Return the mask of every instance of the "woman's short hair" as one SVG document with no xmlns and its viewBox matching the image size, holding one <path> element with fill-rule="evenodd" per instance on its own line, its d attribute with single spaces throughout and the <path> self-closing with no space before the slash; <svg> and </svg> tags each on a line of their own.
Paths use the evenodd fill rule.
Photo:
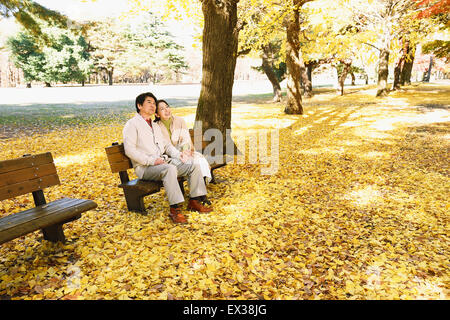
<svg viewBox="0 0 450 320">
<path fill-rule="evenodd" d="M 136 112 L 138 113 L 140 112 L 140 108 L 139 110 L 138 105 L 143 105 L 144 102 L 147 97 L 149 97 L 153 98 L 156 103 L 158 101 L 156 97 L 150 92 L 146 92 L 137 96 L 135 102 Z"/>
<path fill-rule="evenodd" d="M 158 100 L 157 99 L 156 105 L 155 118 L 154 122 L 160 121 L 162 119 L 158 116 L 157 112 L 158 114 L 158 109 L 159 103 L 164 103 L 168 106 L 170 107 L 171 106 L 167 103 L 168 102 L 162 99 Z"/>
</svg>

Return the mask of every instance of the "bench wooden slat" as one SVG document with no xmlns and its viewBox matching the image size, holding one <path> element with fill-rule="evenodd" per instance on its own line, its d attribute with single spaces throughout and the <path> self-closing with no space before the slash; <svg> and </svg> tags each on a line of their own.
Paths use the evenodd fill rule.
<svg viewBox="0 0 450 320">
<path fill-rule="evenodd" d="M 105 149 L 112 173 L 115 173 L 123 171 L 127 171 L 127 170 L 132 168 L 132 164 L 131 161 L 125 154 L 123 143 L 118 145 L 113 145 L 105 148 Z"/>
<path fill-rule="evenodd" d="M 11 185 L 33 179 L 39 178 L 44 176 L 56 174 L 56 168 L 54 163 L 50 163 L 41 165 L 22 169 L 8 172 L 0 174 L 0 187 Z"/>
<path fill-rule="evenodd" d="M 108 161 L 111 163 L 123 162 L 124 161 L 129 161 L 129 158 L 123 153 L 113 153 L 111 154 L 107 154 Z"/>
<path fill-rule="evenodd" d="M 8 185 L 0 188 L 0 200 L 4 200 L 21 195 L 35 191 L 44 189 L 44 188 L 60 184 L 59 178 L 57 174 L 45 176 L 42 177 L 18 183 L 12 185 Z"/>
<path fill-rule="evenodd" d="M 128 160 L 124 161 L 115 163 L 110 163 L 110 167 L 112 172 L 115 173 L 122 171 L 126 171 L 131 168 L 132 168 L 130 160 Z"/>
<path fill-rule="evenodd" d="M 134 179 L 136 180 L 128 181 L 130 182 L 120 184 L 119 187 L 126 189 L 129 188 L 138 189 L 144 192 L 152 193 L 157 192 L 159 191 L 162 186 L 162 182 L 156 181 L 144 180 L 138 179 Z"/>
<path fill-rule="evenodd" d="M 122 144 L 114 145 L 109 146 L 105 148 L 106 153 L 109 155 L 109 154 L 120 153 L 124 153 L 124 149 L 123 142 Z"/>
<path fill-rule="evenodd" d="M 54 162 L 53 161 L 53 158 L 50 152 L 14 159 L 0 161 L 0 174 L 8 172 L 22 169 Z"/>
<path fill-rule="evenodd" d="M 93 201 L 79 199 L 63 198 L 44 205 L 4 217 L 0 219 L 0 244 L 11 240 L 31 232 L 57 224 L 61 224 L 68 221 L 73 218 L 80 215 L 82 212 L 96 208 L 97 204 Z"/>
</svg>

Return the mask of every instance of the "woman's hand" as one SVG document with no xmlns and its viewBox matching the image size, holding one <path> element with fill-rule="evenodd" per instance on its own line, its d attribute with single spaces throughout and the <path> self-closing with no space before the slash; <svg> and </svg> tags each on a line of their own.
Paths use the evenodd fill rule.
<svg viewBox="0 0 450 320">
<path fill-rule="evenodd" d="M 187 158 L 188 156 L 188 158 L 193 156 L 193 151 L 188 149 L 189 150 L 185 150 L 181 153 L 184 154 Z"/>
</svg>

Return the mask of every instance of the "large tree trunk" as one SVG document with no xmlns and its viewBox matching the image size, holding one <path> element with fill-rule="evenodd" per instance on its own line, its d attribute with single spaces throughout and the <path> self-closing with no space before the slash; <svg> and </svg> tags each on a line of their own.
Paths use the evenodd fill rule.
<svg viewBox="0 0 450 320">
<path fill-rule="evenodd" d="M 403 85 L 407 85 L 411 84 L 411 75 L 415 57 L 415 50 L 414 46 L 409 45 L 408 49 L 407 56 L 404 66 L 402 70 L 400 84 Z"/>
<path fill-rule="evenodd" d="M 294 0 L 294 6 L 297 7 L 293 11 L 287 25 L 286 56 L 286 63 L 288 76 L 287 81 L 287 103 L 284 112 L 287 114 L 303 114 L 301 90 L 301 74 L 302 72 L 301 67 L 305 68 L 302 57 L 300 48 L 299 37 L 300 26 L 299 19 L 299 8 L 301 1 L 299 0 Z"/>
<path fill-rule="evenodd" d="M 389 49 L 385 48 L 381 48 L 380 53 L 378 67 L 378 90 L 376 95 L 377 97 L 382 96 L 386 96 L 388 93 L 388 76 L 389 70 L 388 72 L 389 53 Z"/>
<path fill-rule="evenodd" d="M 218 129 L 222 134 L 225 143 L 227 129 L 231 129 L 231 119 L 232 93 L 237 55 L 239 29 L 237 25 L 237 4 L 238 0 L 203 0 L 202 5 L 202 9 L 204 16 L 203 43 L 203 59 L 201 89 L 197 108 L 195 130 L 201 125 L 202 133 L 211 128 Z"/>
<path fill-rule="evenodd" d="M 262 52 L 263 50 L 262 59 L 262 67 L 264 72 L 271 83 L 273 88 L 273 101 L 276 102 L 280 102 L 282 97 L 281 92 L 281 87 L 273 68 L 273 54 L 272 49 L 270 43 L 262 47 Z"/>
<path fill-rule="evenodd" d="M 392 88 L 392 90 L 396 90 L 400 89 L 401 81 L 401 75 L 402 75 L 406 60 L 408 55 L 409 47 L 409 41 L 407 38 L 405 41 L 405 36 L 401 38 L 402 47 L 401 52 L 401 56 L 398 61 L 394 70 L 394 80 Z"/>
</svg>

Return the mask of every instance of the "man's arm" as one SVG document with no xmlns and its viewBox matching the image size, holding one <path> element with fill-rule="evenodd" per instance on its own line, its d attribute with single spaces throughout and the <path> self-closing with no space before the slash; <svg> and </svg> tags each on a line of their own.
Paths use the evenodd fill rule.
<svg viewBox="0 0 450 320">
<path fill-rule="evenodd" d="M 127 122 L 123 130 L 123 141 L 124 145 L 125 153 L 130 159 L 137 163 L 141 165 L 149 166 L 151 165 L 155 165 L 155 161 L 160 157 L 153 156 L 149 156 L 137 149 L 138 130 L 136 126 L 129 122 Z"/>
</svg>

